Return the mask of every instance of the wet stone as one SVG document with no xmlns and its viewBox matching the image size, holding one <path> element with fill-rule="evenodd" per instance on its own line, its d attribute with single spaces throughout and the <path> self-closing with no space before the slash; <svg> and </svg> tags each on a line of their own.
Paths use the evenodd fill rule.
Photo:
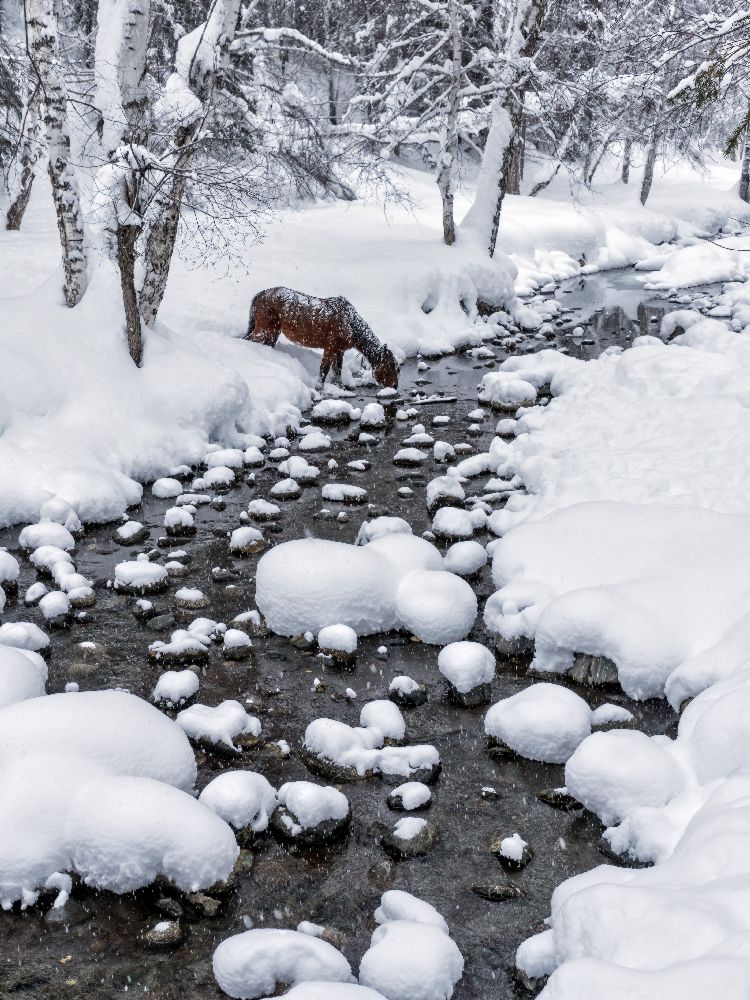
<svg viewBox="0 0 750 1000">
<path fill-rule="evenodd" d="M 569 678 L 577 683 L 592 686 L 618 686 L 618 673 L 616 664 L 610 658 L 582 653 L 575 653 L 573 665 L 568 673 Z"/>
<path fill-rule="evenodd" d="M 434 848 L 438 838 L 437 827 L 425 820 L 418 833 L 408 839 L 397 836 L 395 829 L 389 832 L 382 838 L 382 846 L 390 854 L 400 859 L 406 859 L 424 856 Z"/>
<path fill-rule="evenodd" d="M 183 916 L 184 910 L 179 901 L 170 897 L 160 897 L 155 904 L 156 909 L 170 919 L 177 920 Z"/>
<path fill-rule="evenodd" d="M 50 908 L 46 913 L 44 917 L 44 923 L 49 926 L 68 927 L 76 926 L 86 922 L 92 918 L 93 914 L 74 899 L 69 898 L 64 906 Z"/>
<path fill-rule="evenodd" d="M 491 700 L 491 687 L 490 683 L 479 684 L 468 692 L 461 692 L 452 684 L 448 681 L 445 682 L 446 695 L 449 701 L 462 707 L 470 708 L 488 704 Z"/>
<path fill-rule="evenodd" d="M 200 917 L 213 918 L 217 916 L 221 910 L 222 904 L 221 900 L 215 898 L 202 893 L 198 892 L 188 894 L 185 898 L 185 902 L 189 905 L 196 915 Z"/>
<path fill-rule="evenodd" d="M 161 613 L 149 618 L 146 622 L 146 628 L 153 631 L 159 631 L 171 629 L 176 624 L 176 618 L 174 614 L 170 613 Z"/>
<path fill-rule="evenodd" d="M 168 950 L 178 947 L 184 941 L 184 933 L 181 925 L 178 921 L 170 920 L 165 920 L 158 923 L 145 934 L 145 942 L 150 949 L 157 950 Z"/>
<path fill-rule="evenodd" d="M 241 578 L 236 573 L 229 569 L 221 567 L 214 567 L 211 571 L 211 575 L 214 582 L 233 582 L 238 580 Z"/>
<path fill-rule="evenodd" d="M 557 810 L 566 812 L 580 810 L 583 808 L 582 804 L 563 789 L 557 788 L 543 789 L 537 792 L 537 799 L 547 805 Z"/>
<path fill-rule="evenodd" d="M 367 872 L 367 879 L 370 884 L 381 892 L 391 887 L 396 879 L 397 871 L 397 865 L 390 859 L 384 859 L 371 865 Z"/>
<path fill-rule="evenodd" d="M 470 887 L 472 891 L 481 898 L 491 902 L 504 902 L 518 899 L 526 895 L 521 888 L 511 883 L 505 883 L 483 883 L 475 884 Z"/>
<path fill-rule="evenodd" d="M 507 834 L 501 833 L 492 838 L 490 845 L 490 851 L 507 871 L 512 872 L 516 872 L 521 870 L 528 865 L 534 855 L 533 850 L 528 843 L 523 843 L 522 849 L 519 857 L 510 856 L 508 848 L 506 844 L 509 839 L 513 839 Z"/>
</svg>

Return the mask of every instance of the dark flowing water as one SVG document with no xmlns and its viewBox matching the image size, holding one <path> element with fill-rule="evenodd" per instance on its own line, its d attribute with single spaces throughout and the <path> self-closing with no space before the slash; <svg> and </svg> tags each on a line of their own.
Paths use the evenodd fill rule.
<svg viewBox="0 0 750 1000">
<path fill-rule="evenodd" d="M 355 973 L 375 925 L 372 915 L 385 888 L 402 888 L 432 903 L 444 914 L 465 958 L 465 973 L 454 994 L 457 1000 L 514 997 L 519 990 L 512 973 L 515 949 L 525 937 L 541 928 L 553 889 L 565 878 L 602 863 L 599 822 L 587 814 L 555 811 L 535 798 L 538 790 L 562 785 L 564 768 L 525 761 L 496 762 L 486 752 L 483 724 L 484 709 L 463 709 L 447 703 L 436 664 L 438 650 L 392 634 L 361 640 L 356 669 L 344 674 L 327 669 L 321 660 L 276 637 L 254 639 L 255 657 L 249 662 L 227 662 L 216 647 L 201 677 L 200 701 L 213 705 L 224 699 L 253 700 L 266 742 L 237 761 L 198 752 L 200 788 L 224 769 L 250 768 L 261 772 L 274 784 L 311 777 L 296 752 L 307 723 L 321 715 L 356 724 L 364 701 L 386 697 L 390 678 L 405 672 L 428 687 L 429 702 L 405 713 L 408 742 L 430 742 L 438 746 L 443 766 L 427 817 L 440 831 L 437 846 L 426 858 L 393 863 L 380 846 L 380 839 L 400 816 L 386 807 L 387 786 L 378 780 L 341 786 L 353 806 L 353 823 L 347 840 L 326 850 L 290 849 L 267 836 L 252 853 L 246 851 L 236 889 L 214 918 L 201 917 L 183 902 L 186 942 L 171 954 L 149 951 L 142 936 L 173 906 L 156 887 L 123 897 L 76 888 L 68 923 L 51 924 L 40 907 L 0 914 L 0 997 L 110 1000 L 128 994 L 174 1000 L 222 997 L 211 973 L 211 953 L 221 940 L 248 927 L 294 927 L 303 919 L 334 929 Z M 134 619 L 131 600 L 105 587 L 117 563 L 151 547 L 162 532 L 163 511 L 172 503 L 150 497 L 130 515 L 151 528 L 151 544 L 125 549 L 113 543 L 113 525 L 89 530 L 76 548 L 77 571 L 96 579 L 97 602 L 86 623 L 53 633 L 48 690 L 55 693 L 74 680 L 84 689 L 120 686 L 148 699 L 160 671 L 146 661 L 148 644 L 201 614 L 224 622 L 253 607 L 256 558 L 241 560 L 229 557 L 226 533 L 240 524 L 239 515 L 253 497 L 266 497 L 279 475 L 269 462 L 250 484 L 244 482 L 225 496 L 226 510 L 198 509 L 196 538 L 174 545 L 189 552 L 189 573 L 153 603 L 178 618 L 172 627 L 156 633 Z M 330 480 L 364 486 L 377 510 L 405 517 L 418 534 L 430 527 L 422 487 L 445 467 L 430 462 L 416 473 L 394 467 L 392 457 L 415 422 L 422 422 L 433 437 L 486 450 L 496 422 L 489 410 L 480 436 L 469 432 L 468 412 L 476 408 L 476 382 L 506 356 L 492 344 L 496 357 L 488 360 L 462 354 L 434 362 L 427 372 L 405 364 L 401 381 L 404 408 L 414 392 L 455 395 L 457 402 L 419 405 L 419 415 L 405 423 L 391 418 L 375 444 L 358 445 L 356 429 L 333 432 L 331 452 L 307 457 L 321 468 L 321 483 Z M 568 283 L 558 297 L 576 313 L 562 318 L 551 343 L 529 339 L 520 350 L 565 345 L 573 353 L 590 356 L 657 326 L 649 317 L 666 309 L 664 300 L 633 305 L 597 304 L 612 277 Z M 312 486 L 296 502 L 282 503 L 281 532 L 267 536 L 277 543 L 306 534 L 352 542 L 368 510 L 321 503 L 320 487 Z M 534 847 L 535 859 L 518 875 L 507 877 L 487 848 L 493 836 L 517 831 Z M 645 732 L 662 732 L 674 717 L 663 703 L 632 704 L 620 692 L 580 691 L 594 707 L 607 700 L 627 704 Z M 524 664 L 500 664 L 492 688 L 493 702 L 528 685 Z M 525 893 L 519 900 L 494 904 L 476 896 L 471 885 L 513 880 Z M 180 586 L 197 586 L 210 597 L 210 607 L 186 616 L 176 611 L 172 592 Z M 36 576 L 28 562 L 22 559 L 21 600 L 7 605 L 4 620 L 42 621 L 39 611 L 23 607 L 22 594 Z M 481 606 L 493 588 L 487 568 L 476 582 L 481 612 L 470 638 L 485 642 Z M 210 572 L 217 565 L 235 571 L 237 581 L 214 583 Z M 317 516 L 323 506 L 348 513 L 347 522 Z M 351 472 L 345 465 L 356 457 L 370 460 L 369 471 Z M 2 532 L 0 543 L 15 551 L 18 531 Z M 77 643 L 97 642 L 100 651 L 85 659 Z M 274 743 L 287 739 L 293 754 L 283 759 Z M 570 337 L 571 327 L 585 325 L 585 343 Z M 431 427 L 434 414 L 450 415 L 448 426 Z M 378 659 L 376 650 L 385 641 L 389 659 Z M 329 476 L 325 466 L 331 456 L 340 464 Z M 410 498 L 397 494 L 404 484 L 414 489 Z M 358 693 L 355 701 L 344 697 L 348 686 Z M 372 398 L 372 393 L 350 400 L 358 405 Z M 323 690 L 314 691 L 315 677 L 325 682 Z M 479 490 L 483 476 L 466 491 Z"/>
</svg>

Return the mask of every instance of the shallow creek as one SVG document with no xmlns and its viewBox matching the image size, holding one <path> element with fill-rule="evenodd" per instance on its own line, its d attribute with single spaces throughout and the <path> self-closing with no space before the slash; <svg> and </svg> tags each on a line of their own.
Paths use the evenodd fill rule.
<svg viewBox="0 0 750 1000">
<path fill-rule="evenodd" d="M 211 973 L 211 953 L 220 940 L 249 926 L 292 927 L 307 919 L 334 929 L 355 973 L 374 926 L 373 913 L 385 888 L 403 888 L 433 903 L 445 917 L 465 957 L 465 973 L 453 996 L 460 1000 L 523 996 L 512 974 L 514 950 L 548 915 L 550 894 L 563 879 L 602 863 L 599 821 L 581 812 L 559 812 L 537 800 L 536 792 L 563 784 L 563 768 L 524 761 L 495 761 L 486 753 L 482 709 L 460 709 L 446 702 L 436 664 L 438 650 L 392 634 L 361 640 L 356 668 L 338 673 L 281 637 L 253 638 L 255 657 L 245 663 L 224 661 L 217 646 L 201 677 L 199 700 L 212 705 L 226 698 L 249 700 L 262 722 L 264 744 L 237 760 L 198 752 L 200 788 L 223 769 L 245 767 L 261 771 L 276 787 L 286 780 L 310 778 L 296 751 L 307 723 L 324 714 L 356 725 L 363 702 L 386 696 L 390 678 L 405 672 L 428 687 L 428 703 L 405 712 L 408 742 L 432 742 L 439 749 L 443 766 L 427 816 L 439 829 L 439 843 L 425 859 L 391 862 L 378 841 L 400 816 L 386 807 L 387 786 L 378 779 L 343 786 L 355 817 L 347 840 L 325 850 L 291 849 L 268 836 L 253 853 L 245 852 L 236 889 L 214 918 L 202 917 L 183 903 L 186 942 L 170 954 L 148 951 L 142 936 L 173 907 L 156 887 L 123 897 L 76 888 L 64 920 L 52 923 L 39 907 L 0 915 L 0 997 L 84 999 L 145 995 L 164 1000 L 222 997 Z M 153 602 L 175 622 L 159 631 L 137 622 L 131 611 L 133 601 L 106 588 L 116 563 L 151 548 L 162 532 L 163 514 L 172 501 L 155 500 L 147 489 L 142 507 L 130 514 L 151 529 L 151 544 L 127 549 L 113 543 L 114 525 L 88 530 L 75 551 L 78 571 L 96 580 L 97 602 L 85 622 L 52 634 L 49 692 L 61 691 L 70 680 L 84 689 L 120 686 L 148 699 L 159 671 L 147 662 L 147 646 L 200 614 L 225 622 L 253 606 L 256 559 L 231 559 L 226 536 L 251 498 L 266 497 L 279 474 L 269 461 L 254 478 L 224 495 L 226 510 L 199 508 L 195 538 L 174 544 L 189 554 L 188 574 Z M 480 435 L 468 434 L 467 413 L 476 408 L 476 382 L 506 356 L 492 343 L 495 359 L 480 359 L 467 353 L 432 362 L 428 371 L 406 363 L 401 376 L 402 407 L 418 392 L 456 397 L 456 402 L 417 404 L 419 416 L 398 422 L 391 406 L 388 426 L 374 444 L 358 445 L 356 428 L 333 431 L 331 452 L 307 457 L 321 468 L 321 479 L 365 486 L 376 511 L 406 517 L 417 534 L 429 528 L 423 486 L 444 468 L 431 461 L 417 472 L 396 468 L 391 459 L 414 423 L 422 422 L 436 438 L 487 449 L 496 420 L 489 410 Z M 645 298 L 631 274 L 598 276 L 568 283 L 557 292 L 562 305 L 575 311 L 564 315 L 552 339 L 528 339 L 521 350 L 563 345 L 578 356 L 595 356 L 612 344 L 626 344 L 637 334 L 656 331 L 667 301 Z M 261 526 L 273 543 L 310 534 L 351 542 L 369 510 L 321 503 L 320 486 L 306 487 L 300 500 L 284 504 L 277 534 Z M 663 732 L 675 719 L 663 702 L 632 703 L 618 690 L 576 689 L 595 707 L 607 700 L 627 704 L 646 733 Z M 535 858 L 523 872 L 507 877 L 487 848 L 494 834 L 518 831 L 534 848 Z M 493 702 L 527 686 L 526 663 L 500 663 L 492 688 Z M 37 576 L 23 559 L 18 600 L 7 605 L 4 619 L 43 622 L 38 609 L 25 609 L 21 595 Z M 514 880 L 525 895 L 510 902 L 489 902 L 472 892 L 472 885 Z M 208 609 L 187 614 L 176 610 L 173 593 L 178 586 L 198 587 L 211 598 Z M 493 589 L 488 567 L 475 584 L 481 610 L 471 637 L 485 642 L 481 606 Z M 0 533 L 0 544 L 16 551 L 18 529 Z M 238 579 L 213 582 L 212 567 L 227 567 Z M 349 471 L 345 463 L 362 457 L 372 464 L 366 472 Z M 322 507 L 349 515 L 345 522 L 319 516 Z M 283 758 L 274 743 L 283 738 L 292 746 L 291 756 Z M 437 413 L 450 416 L 450 424 L 433 429 L 430 422 Z M 78 643 L 97 642 L 98 651 L 83 655 Z M 357 406 L 373 398 L 372 389 L 350 401 Z M 585 327 L 583 340 L 570 337 L 577 324 Z M 384 642 L 390 651 L 386 661 L 375 654 Z M 340 465 L 334 474 L 325 469 L 332 456 Z M 471 482 L 466 493 L 478 491 L 483 478 Z M 405 484 L 414 491 L 408 498 L 397 493 Z M 348 686 L 358 693 L 355 701 L 344 697 Z M 314 692 L 316 676 L 325 686 Z"/>
</svg>

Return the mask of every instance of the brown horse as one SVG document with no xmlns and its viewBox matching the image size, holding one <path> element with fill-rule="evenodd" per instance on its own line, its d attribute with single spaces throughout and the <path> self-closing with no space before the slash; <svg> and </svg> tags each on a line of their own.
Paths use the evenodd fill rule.
<svg viewBox="0 0 750 1000">
<path fill-rule="evenodd" d="M 387 345 L 381 345 L 371 329 L 349 301 L 341 296 L 318 298 L 283 287 L 273 287 L 260 292 L 253 298 L 250 311 L 249 327 L 246 339 L 273 347 L 282 333 L 292 342 L 306 347 L 324 349 L 320 370 L 320 380 L 322 385 L 332 367 L 334 381 L 340 383 L 344 353 L 352 347 L 360 352 L 370 364 L 374 377 L 383 387 L 398 388 L 398 367 L 394 356 Z"/>
</svg>

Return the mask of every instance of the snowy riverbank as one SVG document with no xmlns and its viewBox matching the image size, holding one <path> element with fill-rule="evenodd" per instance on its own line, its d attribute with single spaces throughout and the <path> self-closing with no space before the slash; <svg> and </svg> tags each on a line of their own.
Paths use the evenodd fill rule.
<svg viewBox="0 0 750 1000">
<path fill-rule="evenodd" d="M 746 979 L 740 941 L 750 928 L 745 915 L 750 884 L 744 863 L 750 766 L 743 708 L 749 695 L 750 585 L 747 516 L 750 506 L 747 448 L 750 437 L 750 347 L 745 284 L 734 284 L 715 297 L 678 295 L 682 309 L 664 317 L 662 337 L 686 330 L 669 344 L 651 336 L 637 338 L 632 347 L 584 363 L 552 350 L 510 359 L 501 366 L 512 380 L 551 389 L 552 399 L 521 414 L 496 474 L 521 477 L 528 491 L 491 516 L 491 526 L 501 538 L 494 549 L 493 578 L 500 590 L 486 602 L 485 622 L 505 640 L 534 639 L 533 670 L 566 674 L 582 655 L 603 658 L 616 668 L 621 686 L 634 698 L 666 696 L 682 714 L 675 740 L 623 730 L 589 736 L 566 762 L 566 789 L 606 824 L 605 838 L 616 852 L 656 867 L 638 871 L 602 866 L 565 882 L 553 895 L 548 930 L 520 946 L 517 964 L 534 981 L 552 975 L 542 994 L 545 1000 L 572 1000 L 583 995 L 625 996 L 642 989 L 663 999 L 704 997 L 709 981 L 727 997 L 744 997 Z"/>
<path fill-rule="evenodd" d="M 88 300 L 72 312 L 60 304 L 57 233 L 49 195 L 43 184 L 37 185 L 22 232 L 0 234 L 0 305 L 4 362 L 0 376 L 0 525 L 34 520 L 44 499 L 60 494 L 90 522 L 114 517 L 139 497 L 139 485 L 203 455 L 209 443 L 242 444 L 242 433 L 279 433 L 298 422 L 301 409 L 308 405 L 318 362 L 314 353 L 285 343 L 276 351 L 242 342 L 251 298 L 260 288 L 282 283 L 319 295 L 344 294 L 354 302 L 381 339 L 405 354 L 445 352 L 494 334 L 497 326 L 477 319 L 477 297 L 493 303 L 511 300 L 514 264 L 518 267 L 516 290 L 524 294 L 581 271 L 641 262 L 662 266 L 670 250 L 655 245 L 666 240 L 688 241 L 737 217 L 744 207 L 730 191 L 734 166 L 717 167 L 708 184 L 695 173 L 670 174 L 655 185 L 652 210 L 638 206 L 635 186 L 608 185 L 576 204 L 559 181 L 538 199 L 508 197 L 503 217 L 502 243 L 514 262 L 501 255 L 492 264 L 465 247 L 446 248 L 440 241 L 437 189 L 431 177 L 410 170 L 402 176 L 412 204 L 385 209 L 375 202 L 323 203 L 296 211 L 287 210 L 271 223 L 263 243 L 246 247 L 224 270 L 194 269 L 176 259 L 158 331 L 146 339 L 145 367 L 133 370 L 122 339 L 119 284 L 107 265 L 99 263 Z M 703 252 L 698 268 L 683 268 L 686 283 L 702 279 L 707 253 L 717 262 L 711 277 L 734 277 L 745 265 L 740 256 L 705 245 L 673 254 Z M 515 303 L 516 316 L 526 324 L 540 323 L 550 312 L 550 300 L 532 297 Z M 666 267 L 670 286 L 681 278 Z M 469 202 L 460 197 L 459 213 Z"/>
</svg>

